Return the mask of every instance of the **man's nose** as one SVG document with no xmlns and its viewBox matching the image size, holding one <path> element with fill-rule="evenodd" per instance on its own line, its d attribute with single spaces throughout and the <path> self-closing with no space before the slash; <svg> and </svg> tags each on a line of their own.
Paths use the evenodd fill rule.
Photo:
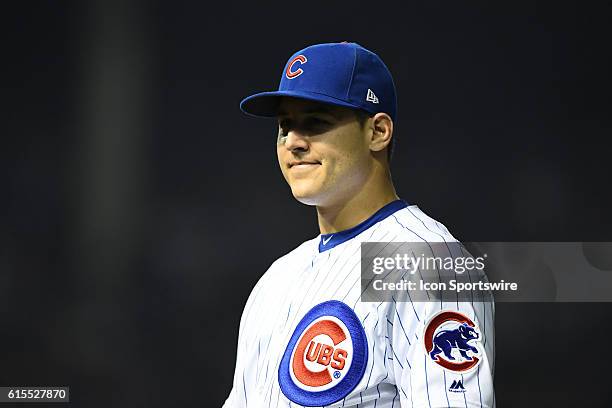
<svg viewBox="0 0 612 408">
<path fill-rule="evenodd" d="M 286 149 L 292 151 L 307 151 L 309 146 L 308 140 L 307 136 L 306 136 L 295 130 L 288 131 L 288 133 L 284 144 Z"/>
</svg>

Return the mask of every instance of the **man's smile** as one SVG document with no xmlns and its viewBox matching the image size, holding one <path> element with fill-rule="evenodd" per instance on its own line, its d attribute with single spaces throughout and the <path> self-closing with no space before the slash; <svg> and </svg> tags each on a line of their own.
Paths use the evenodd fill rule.
<svg viewBox="0 0 612 408">
<path fill-rule="evenodd" d="M 288 163 L 289 167 L 290 168 L 294 170 L 304 170 L 316 168 L 317 166 L 321 165 L 321 162 L 313 160 L 294 160 L 296 161 L 291 161 Z"/>
</svg>

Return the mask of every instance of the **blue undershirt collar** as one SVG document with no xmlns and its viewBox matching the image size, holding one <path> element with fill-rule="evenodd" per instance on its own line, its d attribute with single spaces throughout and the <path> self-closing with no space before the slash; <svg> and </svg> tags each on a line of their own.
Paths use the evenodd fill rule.
<svg viewBox="0 0 612 408">
<path fill-rule="evenodd" d="M 409 205 L 404 200 L 398 199 L 384 206 L 366 220 L 356 226 L 349 229 L 329 234 L 321 234 L 318 249 L 320 253 L 333 248 L 353 238 L 362 232 L 366 230 L 375 224 L 401 209 L 405 208 Z"/>
</svg>

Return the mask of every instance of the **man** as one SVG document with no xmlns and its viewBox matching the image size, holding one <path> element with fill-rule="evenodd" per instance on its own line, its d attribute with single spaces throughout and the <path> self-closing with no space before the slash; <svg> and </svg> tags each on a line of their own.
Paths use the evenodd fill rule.
<svg viewBox="0 0 612 408">
<path fill-rule="evenodd" d="M 241 319 L 234 382 L 224 407 L 348 406 L 371 407 L 494 407 L 493 383 L 493 304 L 489 302 L 420 302 L 398 299 L 376 302 L 362 300 L 360 258 L 361 244 L 365 242 L 401 242 L 444 243 L 457 242 L 444 226 L 426 215 L 416 206 L 399 199 L 392 183 L 389 166 L 396 109 L 396 93 L 391 74 L 378 56 L 355 43 L 315 44 L 295 53 L 285 65 L 278 91 L 257 94 L 242 100 L 241 109 L 251 115 L 278 118 L 277 154 L 280 168 L 296 200 L 316 207 L 321 234 L 275 261 L 254 288 L 247 302 Z"/>
</svg>

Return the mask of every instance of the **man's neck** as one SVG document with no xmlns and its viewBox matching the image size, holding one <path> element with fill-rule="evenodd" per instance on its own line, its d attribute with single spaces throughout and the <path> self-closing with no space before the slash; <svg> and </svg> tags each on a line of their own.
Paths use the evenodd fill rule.
<svg viewBox="0 0 612 408">
<path fill-rule="evenodd" d="M 389 203 L 398 199 L 396 192 L 390 179 L 386 179 L 381 183 L 375 183 L 373 188 L 365 188 L 340 203 L 330 205 L 325 207 L 317 206 L 318 221 L 321 234 L 328 234 L 345 230 L 353 227 L 366 220 L 377 211 Z"/>
</svg>

